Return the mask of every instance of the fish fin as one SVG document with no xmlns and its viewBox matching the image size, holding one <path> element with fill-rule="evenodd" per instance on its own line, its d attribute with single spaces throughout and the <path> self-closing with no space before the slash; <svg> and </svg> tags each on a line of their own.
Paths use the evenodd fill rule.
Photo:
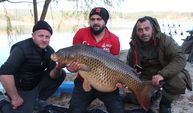
<svg viewBox="0 0 193 113">
<path fill-rule="evenodd" d="M 91 71 L 91 68 L 88 66 L 84 64 L 80 64 L 80 70 L 82 70 L 87 72 Z"/>
<path fill-rule="evenodd" d="M 144 82 L 143 84 L 143 88 L 138 90 L 134 92 L 138 101 L 139 104 L 146 110 L 148 110 L 150 107 L 152 103 L 151 102 L 151 98 L 154 93 L 159 90 L 159 88 L 152 85 L 151 82 Z"/>
<path fill-rule="evenodd" d="M 84 79 L 83 83 L 83 87 L 84 91 L 88 92 L 92 89 L 90 84 L 88 80 Z"/>
</svg>

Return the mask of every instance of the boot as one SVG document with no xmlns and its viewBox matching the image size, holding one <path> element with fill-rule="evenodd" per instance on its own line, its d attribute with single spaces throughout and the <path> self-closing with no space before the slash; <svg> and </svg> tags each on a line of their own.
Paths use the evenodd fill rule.
<svg viewBox="0 0 193 113">
<path fill-rule="evenodd" d="M 162 96 L 162 98 L 160 104 L 160 108 L 159 113 L 171 113 L 171 105 L 172 101 L 171 101 L 166 98 L 164 97 L 166 96 Z"/>
<path fill-rule="evenodd" d="M 132 93 L 125 93 L 127 94 L 123 96 L 123 103 L 133 104 L 138 105 L 137 99 L 136 98 L 134 94 Z"/>
<path fill-rule="evenodd" d="M 173 113 L 171 111 L 171 107 L 165 106 L 166 105 L 161 105 L 160 108 L 160 112 L 158 113 Z"/>
</svg>

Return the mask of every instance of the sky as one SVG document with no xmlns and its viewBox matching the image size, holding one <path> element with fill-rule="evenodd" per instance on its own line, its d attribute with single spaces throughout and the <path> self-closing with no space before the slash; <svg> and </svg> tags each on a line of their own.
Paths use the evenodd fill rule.
<svg viewBox="0 0 193 113">
<path fill-rule="evenodd" d="M 109 8 L 109 10 L 116 10 L 122 12 L 137 12 L 148 11 L 152 11 L 156 12 L 159 11 L 163 12 L 168 11 L 185 12 L 193 12 L 193 0 L 126 0 L 122 3 L 121 3 L 119 7 L 118 6 L 114 8 Z M 14 7 L 21 8 L 32 8 L 32 5 L 29 3 L 19 3 L 15 4 L 7 2 L 3 2 L 5 3 L 0 3 L 0 9 L 2 9 L 4 5 L 7 8 L 16 8 Z M 60 0 L 60 1 L 57 6 L 58 7 L 65 7 L 65 9 L 69 9 L 69 10 L 74 8 L 74 6 L 76 6 L 75 2 L 71 2 L 64 0 Z M 16 2 L 19 1 L 33 1 L 31 0 L 9 0 L 12 1 Z M 37 0 L 39 5 L 42 5 L 44 0 Z M 52 7 L 54 7 L 57 5 L 53 4 L 52 3 Z M 103 4 L 100 6 L 104 6 Z M 114 0 L 111 1 L 117 1 L 115 0 Z M 84 1 L 82 0 L 81 0 L 79 1 Z M 119 3 L 119 0 L 116 0 L 118 1 Z M 65 1 L 67 2 L 64 2 Z"/>
<path fill-rule="evenodd" d="M 126 2 L 127 3 L 123 4 L 123 8 L 121 9 L 126 10 L 129 12 L 133 12 L 148 11 L 165 11 L 163 12 L 167 11 L 171 11 L 184 12 L 193 12 L 193 6 L 192 8 L 193 2 L 193 0 L 126 0 Z"/>
</svg>

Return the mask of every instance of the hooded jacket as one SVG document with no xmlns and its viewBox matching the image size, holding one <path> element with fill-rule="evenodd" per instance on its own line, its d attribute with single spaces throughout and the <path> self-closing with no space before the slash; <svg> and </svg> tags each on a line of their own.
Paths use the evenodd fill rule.
<svg viewBox="0 0 193 113">
<path fill-rule="evenodd" d="M 128 64 L 133 67 L 136 65 L 140 65 L 143 68 L 141 77 L 145 79 L 151 80 L 151 77 L 156 74 L 161 74 L 164 78 L 165 84 L 163 85 L 163 89 L 168 93 L 174 95 L 185 93 L 185 89 L 187 88 L 190 90 L 192 90 L 191 78 L 187 70 L 184 69 L 186 64 L 186 62 L 185 55 L 183 54 L 181 49 L 173 39 L 165 34 L 161 33 L 160 27 L 156 19 L 148 16 L 142 18 L 149 20 L 152 25 L 153 25 L 153 29 L 155 30 L 154 34 L 152 34 L 152 38 L 150 42 L 147 43 L 149 44 L 145 44 L 141 41 L 140 40 L 136 34 L 136 23 L 133 29 L 130 45 L 130 50 L 128 51 L 127 60 L 127 64 Z M 146 47 L 146 51 L 144 51 L 145 49 Z"/>
</svg>

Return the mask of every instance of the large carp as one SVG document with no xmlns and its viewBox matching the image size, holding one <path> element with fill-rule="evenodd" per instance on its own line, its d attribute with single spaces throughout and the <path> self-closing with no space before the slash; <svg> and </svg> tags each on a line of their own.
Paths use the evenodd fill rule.
<svg viewBox="0 0 193 113">
<path fill-rule="evenodd" d="M 67 65 L 75 61 L 79 63 L 80 63 L 80 67 L 79 74 L 84 78 L 83 87 L 85 91 L 89 91 L 91 88 L 91 86 L 97 90 L 103 92 L 111 92 L 115 90 L 116 89 L 116 85 L 117 83 L 121 83 L 127 86 L 129 90 L 130 90 L 135 94 L 139 104 L 145 109 L 149 108 L 151 97 L 151 96 L 156 89 L 156 88 L 152 86 L 150 82 L 146 83 L 143 82 L 136 76 L 137 74 L 135 70 L 125 63 L 109 53 L 104 51 L 104 50 L 94 47 L 86 45 L 75 45 L 70 47 L 69 47 L 58 50 L 57 52 L 51 55 L 51 59 L 54 61 L 59 62 L 64 65 Z"/>
</svg>

